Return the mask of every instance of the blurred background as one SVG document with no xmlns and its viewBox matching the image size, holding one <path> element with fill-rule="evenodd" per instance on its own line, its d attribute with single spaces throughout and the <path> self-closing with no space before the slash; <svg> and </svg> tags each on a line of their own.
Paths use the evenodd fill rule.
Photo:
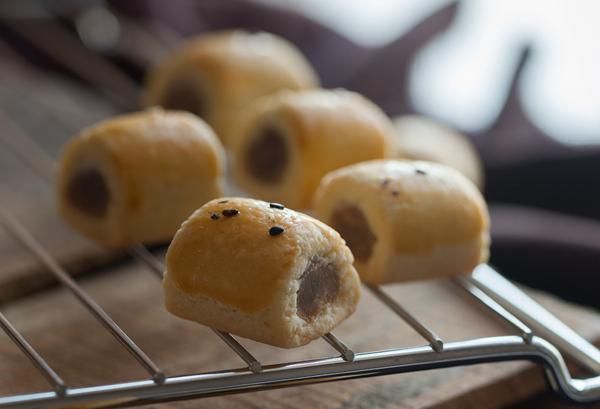
<svg viewBox="0 0 600 409">
<path fill-rule="evenodd" d="M 63 1 L 0 0 L 0 203 L 16 210 L 43 232 L 55 228 L 45 217 L 53 211 L 32 179 L 16 163 L 16 155 L 36 166 L 53 166 L 45 155 L 56 156 L 65 142 L 81 128 L 118 113 L 136 110 L 139 106 L 140 88 L 147 70 L 170 53 L 184 38 L 206 31 L 233 28 L 270 31 L 288 39 L 301 49 L 319 73 L 323 87 L 344 87 L 366 95 L 393 117 L 416 113 L 432 117 L 464 133 L 476 147 L 485 167 L 485 195 L 490 204 L 492 219 L 492 263 L 506 275 L 522 283 L 554 293 L 569 300 L 600 309 L 600 45 L 600 1 L 530 0 L 481 1 L 477 0 L 278 0 L 203 0 Z M 68 243 L 54 243 L 59 259 Z M 2 243 L 0 254 L 11 255 L 14 250 Z M 40 145 L 42 152 L 35 151 L 28 140 Z"/>
</svg>

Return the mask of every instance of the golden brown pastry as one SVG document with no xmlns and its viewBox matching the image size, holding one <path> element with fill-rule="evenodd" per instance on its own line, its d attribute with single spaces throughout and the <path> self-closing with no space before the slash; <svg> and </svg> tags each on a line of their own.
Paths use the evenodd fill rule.
<svg viewBox="0 0 600 409">
<path fill-rule="evenodd" d="M 323 180 L 315 196 L 315 210 L 317 217 L 337 230 L 347 242 L 355 258 L 355 265 L 363 281 L 374 284 L 447 276 L 471 272 L 479 264 L 487 260 L 489 243 L 489 219 L 486 205 L 478 189 L 458 171 L 444 165 L 418 161 L 381 160 L 361 163 L 331 172 Z"/>
<path fill-rule="evenodd" d="M 282 38 L 266 33 L 249 33 L 242 31 L 225 31 L 202 35 L 189 41 L 149 75 L 144 102 L 146 106 L 159 105 L 167 109 L 181 109 L 197 114 L 207 121 L 215 130 L 224 143 L 228 146 L 230 125 L 240 110 L 245 108 L 257 97 L 268 95 L 283 89 L 296 90 L 318 86 L 318 79 L 312 68 L 297 48 Z"/>
<path fill-rule="evenodd" d="M 353 260 L 351 253 L 337 232 L 317 220 L 274 203 L 242 198 L 224 198 L 211 201 L 199 209 L 183 224 L 170 245 L 166 258 L 166 271 L 163 284 L 166 308 L 175 315 L 241 336 L 280 347 L 294 347 L 303 345 L 325 334 L 354 312 L 360 296 L 359 278 L 352 264 Z"/>
<path fill-rule="evenodd" d="M 391 123 L 382 111 L 372 103 L 358 94 L 343 90 L 309 90 L 298 92 L 287 92 L 263 98 L 249 109 L 236 125 L 232 147 L 233 161 L 233 175 L 241 187 L 261 199 L 284 202 L 290 207 L 300 209 L 308 207 L 321 178 L 329 171 L 358 162 L 385 157 L 389 150 L 393 131 Z"/>
<path fill-rule="evenodd" d="M 414 115 L 408 115 L 394 119 L 396 134 L 394 141 L 394 148 L 393 157 L 406 159 L 430 161 L 444 164 L 454 168 L 461 172 L 481 189 L 483 186 L 484 180 L 481 161 L 471 143 L 465 136 L 450 128 L 425 117 Z"/>
<path fill-rule="evenodd" d="M 80 232 L 106 246 L 121 247 L 139 242 L 148 243 L 162 242 L 170 240 L 182 222 L 196 209 L 207 201 L 222 194 L 223 149 L 210 127 L 194 115 L 184 112 L 169 112 L 158 109 L 115 117 L 84 130 L 66 146 L 60 162 L 57 191 L 59 211 L 64 218 Z"/>
</svg>

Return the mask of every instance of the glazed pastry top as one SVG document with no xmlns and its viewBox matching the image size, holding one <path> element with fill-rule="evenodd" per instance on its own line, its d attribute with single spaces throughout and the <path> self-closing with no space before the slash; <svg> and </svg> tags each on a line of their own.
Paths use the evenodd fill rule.
<svg viewBox="0 0 600 409">
<path fill-rule="evenodd" d="M 99 123 L 82 131 L 79 136 L 71 141 L 65 150 L 63 159 L 66 163 L 72 159 L 72 155 L 77 153 L 78 145 L 87 143 L 104 152 L 115 161 L 118 173 L 122 176 L 126 177 L 129 168 L 138 169 L 148 165 L 148 156 L 153 158 L 152 166 L 157 167 L 165 171 L 172 167 L 172 163 L 165 163 L 164 167 L 160 166 L 161 157 L 170 160 L 174 157 L 180 157 L 180 161 L 194 164 L 201 167 L 199 172 L 210 177 L 215 177 L 222 173 L 224 151 L 218 139 L 210 127 L 193 115 L 182 111 L 165 111 L 159 108 L 153 108 L 148 110 L 116 117 Z M 205 158 L 201 161 L 197 160 L 197 149 L 213 150 L 217 154 Z M 122 156 L 118 152 L 128 153 L 125 161 Z M 144 147 L 143 155 L 139 150 L 140 145 Z M 171 154 L 164 154 L 165 150 Z"/>
<path fill-rule="evenodd" d="M 362 163 L 339 169 L 330 173 L 323 179 L 321 187 L 317 192 L 317 201 L 336 199 L 335 192 L 351 192 L 339 194 L 341 199 L 352 197 L 355 191 L 358 199 L 377 207 L 371 210 L 370 217 L 378 217 L 380 224 L 396 234 L 390 234 L 392 248 L 399 252 L 416 254 L 429 252 L 434 246 L 445 244 L 455 244 L 475 239 L 482 234 L 486 234 L 489 226 L 489 218 L 486 205 L 478 189 L 467 179 L 457 171 L 446 166 L 428 162 L 391 160 L 377 160 Z"/>
<path fill-rule="evenodd" d="M 182 226 L 175 236 L 167 254 L 166 260 L 168 273 L 175 284 L 181 291 L 191 294 L 200 293 L 222 303 L 246 312 L 254 312 L 268 306 L 282 285 L 286 285 L 291 270 L 308 246 L 302 241 L 309 240 L 326 241 L 334 237 L 341 242 L 339 235 L 325 225 L 310 217 L 285 208 L 281 205 L 252 199 L 224 198 L 210 201 L 192 215 Z M 324 243 L 312 243 L 317 247 Z"/>
<path fill-rule="evenodd" d="M 206 200 L 220 196 L 225 156 L 223 147 L 211 128 L 203 121 L 194 115 L 180 111 L 164 111 L 158 107 L 146 111 L 115 117 L 85 129 L 66 146 L 59 164 L 57 183 L 58 211 L 78 230 L 106 246 L 121 247 L 138 242 L 155 243 L 169 240 L 186 217 Z"/>
</svg>

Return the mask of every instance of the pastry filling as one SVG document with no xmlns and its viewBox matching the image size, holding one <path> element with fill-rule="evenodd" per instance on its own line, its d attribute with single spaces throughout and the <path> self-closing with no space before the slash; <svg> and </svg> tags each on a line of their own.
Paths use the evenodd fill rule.
<svg viewBox="0 0 600 409">
<path fill-rule="evenodd" d="M 334 265 L 326 262 L 322 258 L 314 257 L 310 262 L 308 266 L 300 278 L 300 287 L 297 292 L 297 315 L 305 321 L 310 321 L 317 315 L 326 304 L 333 302 L 339 292 L 340 282 L 339 274 Z"/>
<path fill-rule="evenodd" d="M 101 218 L 106 214 L 108 207 L 110 196 L 107 184 L 102 174 L 97 169 L 90 169 L 78 173 L 71 179 L 67 187 L 67 198 L 73 206 L 89 216 Z"/>
<path fill-rule="evenodd" d="M 366 263 L 372 255 L 374 245 L 377 239 L 370 227 L 364 214 L 356 205 L 344 204 L 336 209 L 331 216 L 331 224 L 334 229 L 338 231 L 352 252 L 356 260 L 362 263 Z"/>
<path fill-rule="evenodd" d="M 205 103 L 204 98 L 199 91 L 198 93 L 197 87 L 193 87 L 189 81 L 181 80 L 176 80 L 171 84 L 170 84 L 162 96 L 160 104 L 163 108 L 170 110 L 181 110 L 189 112 L 201 117 L 205 114 Z"/>
<path fill-rule="evenodd" d="M 259 135 L 255 137 L 253 141 L 247 149 L 245 162 L 246 164 L 247 172 L 260 181 L 271 185 L 280 181 L 284 170 L 288 162 L 288 152 L 285 140 L 279 131 L 270 126 L 262 130 Z"/>
</svg>

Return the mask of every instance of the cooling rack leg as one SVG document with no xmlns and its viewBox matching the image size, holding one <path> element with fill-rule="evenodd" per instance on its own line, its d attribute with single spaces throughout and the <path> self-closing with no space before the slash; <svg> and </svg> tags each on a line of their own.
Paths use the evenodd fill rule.
<svg viewBox="0 0 600 409">
<path fill-rule="evenodd" d="M 559 348 L 596 374 L 600 374 L 600 350 L 586 340 L 541 306 L 517 287 L 488 265 L 479 265 L 472 274 L 472 282 L 512 314 L 532 328 L 537 334 L 551 342 Z"/>
<path fill-rule="evenodd" d="M 530 343 L 533 337 L 533 333 L 531 329 L 505 309 L 477 287 L 468 279 L 464 277 L 456 277 L 453 281 L 460 287 L 467 291 L 471 295 L 493 312 L 498 315 L 519 331 L 526 342 Z"/>
</svg>

